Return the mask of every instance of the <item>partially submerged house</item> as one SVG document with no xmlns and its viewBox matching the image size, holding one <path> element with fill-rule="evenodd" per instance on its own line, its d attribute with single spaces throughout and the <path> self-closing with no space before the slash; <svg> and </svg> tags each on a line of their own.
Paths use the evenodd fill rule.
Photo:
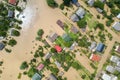
<svg viewBox="0 0 120 80">
<path fill-rule="evenodd" d="M 50 79 L 51 80 L 57 80 L 57 77 L 53 74 L 51 73 L 49 77 Z"/>
<path fill-rule="evenodd" d="M 0 43 L 0 50 L 3 50 L 5 46 L 5 44 L 1 42 Z"/>
<path fill-rule="evenodd" d="M 96 62 L 100 61 L 101 57 L 100 56 L 96 54 L 92 54 L 90 57 L 91 60 L 94 61 L 98 61 Z"/>
<path fill-rule="evenodd" d="M 115 22 L 112 26 L 116 31 L 120 31 L 120 22 Z"/>
<path fill-rule="evenodd" d="M 8 0 L 8 3 L 14 5 L 16 5 L 17 1 L 18 0 Z"/>
<path fill-rule="evenodd" d="M 41 80 L 41 78 L 42 78 L 40 74 L 36 73 L 35 73 L 32 78 L 32 80 Z"/>
<path fill-rule="evenodd" d="M 120 61 L 120 58 L 116 56 L 111 56 L 110 61 L 116 63 Z"/>
<path fill-rule="evenodd" d="M 103 79 L 101 80 L 118 80 L 117 76 L 111 75 L 107 75 L 109 74 L 104 73 L 101 78 Z"/>
<path fill-rule="evenodd" d="M 57 20 L 56 24 L 57 23 L 64 31 L 64 24 L 61 20 Z"/>
<path fill-rule="evenodd" d="M 53 42 L 57 39 L 58 35 L 57 33 L 51 33 L 48 37 L 48 40 L 49 38 L 50 42 L 54 43 Z"/>
<path fill-rule="evenodd" d="M 83 18 L 85 14 L 85 10 L 81 7 L 79 7 L 79 8 L 76 12 L 77 15 L 81 18 Z"/>
<path fill-rule="evenodd" d="M 44 64 L 39 64 L 37 68 L 38 71 L 42 70 L 44 68 Z"/>
<path fill-rule="evenodd" d="M 10 10 L 8 10 L 8 16 L 9 18 L 13 18 L 14 16 L 14 11 Z"/>
<path fill-rule="evenodd" d="M 118 46 L 116 46 L 115 50 L 116 52 L 120 53 L 120 45 Z"/>
<path fill-rule="evenodd" d="M 89 6 L 93 6 L 95 1 L 96 0 L 88 0 L 87 2 Z"/>
<path fill-rule="evenodd" d="M 79 30 L 74 26 L 73 25 L 70 29 L 72 33 L 73 32 L 75 34 L 79 32 Z"/>
<path fill-rule="evenodd" d="M 75 14 L 71 14 L 73 15 L 69 18 L 74 22 L 80 21 L 79 20 L 79 19 L 77 15 Z"/>
<path fill-rule="evenodd" d="M 115 68 L 113 66 L 109 65 L 106 67 L 106 71 L 108 71 L 110 73 L 114 73 L 115 72 Z"/>
<path fill-rule="evenodd" d="M 101 52 L 104 50 L 105 45 L 103 43 L 99 43 L 97 46 L 96 51 Z"/>
</svg>

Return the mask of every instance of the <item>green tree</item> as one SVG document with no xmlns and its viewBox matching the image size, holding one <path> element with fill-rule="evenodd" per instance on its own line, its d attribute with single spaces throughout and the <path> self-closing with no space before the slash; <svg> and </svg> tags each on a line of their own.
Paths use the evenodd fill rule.
<svg viewBox="0 0 120 80">
<path fill-rule="evenodd" d="M 99 8 L 103 10 L 104 8 L 104 2 L 103 4 L 100 0 L 96 0 L 98 1 L 95 1 L 94 6 L 95 7 Z"/>
<path fill-rule="evenodd" d="M 84 19 L 82 19 L 78 21 L 77 24 L 79 27 L 80 28 L 85 28 L 87 24 L 86 20 Z"/>
<path fill-rule="evenodd" d="M 12 47 L 17 44 L 17 41 L 15 39 L 11 39 L 10 41 L 9 39 L 8 45 L 12 46 Z"/>
<path fill-rule="evenodd" d="M 20 36 L 20 32 L 16 30 L 13 30 L 12 33 L 13 36 Z"/>
<path fill-rule="evenodd" d="M 70 6 L 70 4 L 71 0 L 63 0 L 63 4 L 66 6 Z"/>
<path fill-rule="evenodd" d="M 46 0 L 48 5 L 49 6 L 53 8 L 56 7 L 58 7 L 58 5 L 55 0 Z"/>
<path fill-rule="evenodd" d="M 28 65 L 26 61 L 25 61 L 21 64 L 20 69 L 23 70 L 28 68 Z"/>
<path fill-rule="evenodd" d="M 38 36 L 42 37 L 42 36 L 44 33 L 45 32 L 41 29 L 39 29 L 37 33 Z"/>
</svg>

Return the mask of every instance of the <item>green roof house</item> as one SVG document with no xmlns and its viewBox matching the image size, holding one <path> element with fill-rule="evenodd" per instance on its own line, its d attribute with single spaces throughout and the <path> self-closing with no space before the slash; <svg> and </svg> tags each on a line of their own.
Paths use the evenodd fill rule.
<svg viewBox="0 0 120 80">
<path fill-rule="evenodd" d="M 69 35 L 65 33 L 65 34 L 62 35 L 62 39 L 67 42 L 71 41 L 72 40 L 70 36 Z"/>
<path fill-rule="evenodd" d="M 35 73 L 32 78 L 32 80 L 41 80 L 41 75 L 40 75 L 37 73 Z"/>
</svg>

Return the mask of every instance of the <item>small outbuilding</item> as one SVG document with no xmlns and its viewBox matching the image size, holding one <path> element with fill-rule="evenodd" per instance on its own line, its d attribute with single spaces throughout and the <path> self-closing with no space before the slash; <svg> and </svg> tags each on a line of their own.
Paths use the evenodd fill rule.
<svg viewBox="0 0 120 80">
<path fill-rule="evenodd" d="M 40 74 L 36 73 L 35 73 L 32 78 L 32 80 L 41 80 L 41 78 L 42 78 Z"/>
</svg>

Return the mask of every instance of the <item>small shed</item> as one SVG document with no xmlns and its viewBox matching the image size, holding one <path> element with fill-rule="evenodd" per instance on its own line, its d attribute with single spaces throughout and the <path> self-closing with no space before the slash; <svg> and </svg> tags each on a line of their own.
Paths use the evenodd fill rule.
<svg viewBox="0 0 120 80">
<path fill-rule="evenodd" d="M 96 0 L 88 0 L 88 2 L 87 2 L 89 6 L 93 6 L 95 1 Z"/>
<path fill-rule="evenodd" d="M 120 45 L 118 46 L 116 46 L 115 50 L 116 52 L 120 53 Z"/>
<path fill-rule="evenodd" d="M 120 19 L 120 12 L 117 16 L 118 19 Z"/>
<path fill-rule="evenodd" d="M 58 37 L 58 34 L 56 33 L 51 33 L 48 37 L 48 39 L 51 40 L 49 41 L 53 43 Z"/>
<path fill-rule="evenodd" d="M 8 16 L 9 18 L 13 18 L 14 16 L 14 11 L 10 10 L 8 12 Z"/>
<path fill-rule="evenodd" d="M 61 66 L 61 64 L 57 61 L 54 62 L 59 69 Z"/>
<path fill-rule="evenodd" d="M 53 55 L 51 53 L 47 53 L 45 56 L 45 59 L 51 59 L 49 58 Z"/>
<path fill-rule="evenodd" d="M 70 30 L 72 31 L 70 32 L 73 32 L 75 34 L 79 32 L 79 30 L 74 26 L 72 26 Z"/>
<path fill-rule="evenodd" d="M 79 20 L 79 19 L 77 15 L 75 14 L 74 14 L 69 18 L 74 22 L 80 21 Z"/>
</svg>

